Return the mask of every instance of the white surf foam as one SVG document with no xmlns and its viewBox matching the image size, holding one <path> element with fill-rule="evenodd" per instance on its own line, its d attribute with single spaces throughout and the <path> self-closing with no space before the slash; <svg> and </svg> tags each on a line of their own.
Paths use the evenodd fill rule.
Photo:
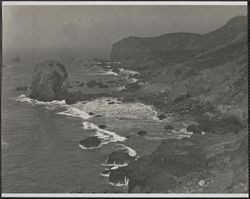
<svg viewBox="0 0 250 199">
<path fill-rule="evenodd" d="M 60 101 L 56 100 L 48 102 L 39 101 L 28 97 L 25 95 L 20 95 L 19 97 L 15 98 L 16 101 L 28 103 L 34 105 L 43 105 L 46 107 L 44 108 L 51 109 L 55 109 L 60 107 L 67 106 L 65 102 L 65 100 Z"/>
<path fill-rule="evenodd" d="M 129 180 L 130 179 L 126 176 L 125 175 L 124 182 L 125 183 L 117 182 L 119 183 L 115 183 L 108 181 L 109 184 L 113 186 L 120 187 L 124 186 L 128 186 Z"/>
<path fill-rule="evenodd" d="M 76 117 L 84 119 L 88 119 L 94 116 L 89 115 L 89 114 L 82 110 L 80 110 L 77 108 L 72 107 L 65 111 L 57 113 L 58 114 L 65 115 L 73 117 Z"/>
<path fill-rule="evenodd" d="M 166 134 L 155 136 L 145 136 L 145 139 L 148 140 L 154 140 L 158 141 L 156 140 L 172 139 L 178 139 L 187 138 L 191 137 L 193 133 L 191 132 L 186 131 L 186 128 L 183 128 L 179 129 L 175 129 L 171 130 L 171 134 Z"/>
<path fill-rule="evenodd" d="M 99 146 L 95 147 L 86 147 L 80 144 L 79 143 L 79 147 L 82 149 L 87 150 L 91 150 L 99 148 L 103 145 L 100 144 Z"/>
<path fill-rule="evenodd" d="M 157 115 L 157 113 L 151 106 L 142 104 L 143 103 L 135 102 L 128 102 L 123 103 L 117 100 L 117 98 L 112 98 L 102 97 L 104 98 L 99 98 L 92 101 L 90 101 L 83 103 L 79 103 L 71 105 L 70 107 L 79 109 L 79 111 L 90 112 L 103 115 L 105 117 L 115 118 L 119 118 L 140 119 L 150 119 L 150 120 L 154 119 L 158 120 Z M 109 104 L 109 102 L 114 102 L 114 104 Z"/>
<path fill-rule="evenodd" d="M 119 74 L 114 72 L 110 70 L 103 70 L 99 71 L 100 73 L 98 74 L 103 75 L 110 75 L 119 76 Z"/>
<path fill-rule="evenodd" d="M 120 150 L 121 149 L 125 149 L 129 156 L 132 157 L 136 157 L 137 156 L 137 152 L 133 149 L 123 144 L 117 144 L 117 146 L 121 146 Z"/>
<path fill-rule="evenodd" d="M 139 79 L 133 78 L 128 78 L 127 81 L 129 83 L 136 83 L 138 80 Z"/>
<path fill-rule="evenodd" d="M 136 71 L 126 69 L 122 68 L 119 69 L 119 70 L 122 74 L 133 75 L 140 75 L 140 73 Z"/>
<path fill-rule="evenodd" d="M 118 91 L 126 90 L 126 87 L 124 86 L 120 86 L 115 89 Z"/>
<path fill-rule="evenodd" d="M 96 136 L 101 140 L 101 144 L 98 146 L 101 147 L 103 145 L 113 142 L 122 142 L 126 140 L 126 138 L 118 135 L 114 132 L 103 129 L 101 129 L 96 125 L 92 123 L 88 122 L 84 121 L 86 122 L 83 122 L 83 129 L 89 130 L 93 129 L 96 130 Z"/>
<path fill-rule="evenodd" d="M 110 173 L 105 173 L 101 172 L 100 175 L 104 177 L 109 177 L 110 175 Z"/>
<path fill-rule="evenodd" d="M 108 167 L 115 168 L 118 167 L 116 168 L 123 167 L 124 167 L 128 165 L 128 163 L 119 164 L 115 162 L 111 164 L 103 163 L 102 166 Z"/>
</svg>

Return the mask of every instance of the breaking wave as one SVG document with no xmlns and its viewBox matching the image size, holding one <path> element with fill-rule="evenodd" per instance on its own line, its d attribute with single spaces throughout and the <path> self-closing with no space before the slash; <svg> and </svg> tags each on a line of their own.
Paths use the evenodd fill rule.
<svg viewBox="0 0 250 199">
<path fill-rule="evenodd" d="M 137 152 L 133 149 L 123 144 L 117 144 L 117 146 L 121 147 L 117 149 L 120 150 L 118 149 L 123 149 L 127 152 L 130 157 L 136 157 L 137 156 Z"/>
<path fill-rule="evenodd" d="M 77 108 L 72 107 L 67 110 L 62 112 L 56 113 L 59 114 L 68 116 L 81 118 L 84 119 L 88 119 L 94 116 L 89 115 L 89 114 L 82 110 L 80 110 Z"/>
<path fill-rule="evenodd" d="M 100 72 L 99 75 L 110 75 L 119 76 L 119 74 L 114 72 L 110 70 L 100 70 L 102 71 L 98 71 Z"/>
<path fill-rule="evenodd" d="M 45 102 L 41 101 L 30 98 L 28 96 L 24 95 L 20 95 L 19 97 L 15 98 L 16 101 L 28 103 L 32 105 L 44 105 L 46 109 L 53 109 L 51 110 L 58 108 L 66 106 L 68 106 L 65 102 L 65 100 L 60 101 L 54 100 L 55 101 Z"/>
<path fill-rule="evenodd" d="M 95 135 L 101 140 L 101 144 L 97 147 L 100 147 L 105 144 L 107 144 L 113 142 L 122 142 L 126 140 L 126 138 L 118 135 L 114 132 L 103 129 L 101 129 L 96 125 L 92 123 L 88 122 L 84 121 L 86 122 L 83 122 L 83 129 L 90 130 L 94 129 L 95 131 L 96 129 L 96 133 Z"/>
<path fill-rule="evenodd" d="M 110 182 L 108 179 L 108 183 L 113 186 L 119 187 L 128 186 L 129 180 L 130 179 L 126 176 L 125 175 L 123 182 L 120 182 L 120 181 L 116 183 L 114 182 Z"/>
</svg>

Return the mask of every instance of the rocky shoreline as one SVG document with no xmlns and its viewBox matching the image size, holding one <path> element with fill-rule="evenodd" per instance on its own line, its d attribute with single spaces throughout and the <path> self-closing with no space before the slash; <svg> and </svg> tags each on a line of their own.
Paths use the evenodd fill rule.
<svg viewBox="0 0 250 199">
<path fill-rule="evenodd" d="M 138 158 L 131 157 L 127 152 L 114 152 L 109 155 L 106 163 L 114 166 L 118 164 L 123 166 L 104 170 L 102 174 L 109 178 L 109 182 L 114 185 L 128 185 L 129 192 L 136 193 L 248 193 L 248 124 L 247 79 L 246 75 L 247 69 L 247 46 L 243 45 L 246 41 L 245 26 L 241 27 L 247 21 L 244 17 L 236 17 L 219 29 L 203 36 L 190 34 L 167 35 L 164 39 L 171 41 L 175 47 L 175 51 L 184 46 L 187 51 L 197 50 L 191 57 L 190 52 L 181 63 L 172 61 L 170 65 L 162 56 L 162 48 L 155 52 L 145 52 L 140 49 L 136 49 L 142 59 L 139 64 L 134 55 L 130 60 L 126 57 L 127 53 L 122 47 L 127 40 L 132 40 L 136 42 L 139 38 L 128 38 L 117 43 L 113 47 L 111 57 L 113 62 L 101 63 L 104 69 L 109 69 L 116 73 L 120 71 L 116 66 L 137 70 L 141 76 L 135 75 L 138 79 L 134 82 L 125 84 L 125 89 L 118 91 L 91 94 L 87 94 L 80 91 L 69 92 L 68 74 L 65 68 L 60 62 L 50 61 L 39 64 L 35 67 L 35 73 L 30 96 L 31 98 L 43 101 L 64 100 L 68 104 L 73 104 L 79 101 L 93 100 L 99 97 L 115 97 L 124 102 L 140 102 L 144 104 L 153 106 L 157 112 L 158 120 L 164 120 L 170 115 L 175 120 L 183 123 L 187 123 L 186 130 L 194 134 L 189 138 L 163 140 L 156 150 L 150 155 Z M 99 147 L 100 141 L 94 136 L 86 140 L 82 140 L 81 144 L 88 147 Z M 230 32 L 232 27 L 239 27 L 235 33 L 227 36 L 222 43 L 210 45 L 209 40 L 221 41 L 224 36 L 223 32 Z M 176 127 L 166 124 L 164 128 L 169 131 L 174 131 Z M 93 81 L 90 86 L 100 85 L 106 88 L 103 83 Z M 145 136 L 148 131 L 140 131 L 138 135 Z M 164 66 L 156 67 L 159 58 Z M 148 55 L 154 55 L 150 62 L 146 60 Z M 174 45 L 179 39 L 185 42 Z M 132 68 L 135 61 L 137 63 L 136 67 Z M 169 53 L 172 49 L 168 49 L 165 53 Z M 151 50 L 150 45 L 147 49 Z"/>
</svg>

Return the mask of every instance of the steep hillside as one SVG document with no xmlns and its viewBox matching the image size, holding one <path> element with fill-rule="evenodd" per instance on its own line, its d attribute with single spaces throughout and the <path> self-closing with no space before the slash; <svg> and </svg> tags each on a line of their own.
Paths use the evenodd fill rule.
<svg viewBox="0 0 250 199">
<path fill-rule="evenodd" d="M 159 45 L 159 48 L 154 47 L 154 39 L 151 38 L 152 45 L 141 43 L 139 38 L 134 39 L 140 47 L 136 48 L 136 55 L 131 51 L 131 59 L 123 55 L 122 47 L 127 39 L 117 43 L 113 46 L 112 59 L 118 59 L 132 68 L 140 72 L 145 83 L 138 91 L 129 94 L 133 97 L 155 106 L 159 112 L 169 115 L 176 121 L 187 124 L 186 130 L 194 133 L 191 137 L 178 140 L 163 140 L 155 152 L 129 164 L 122 172 L 129 177 L 129 192 L 142 193 L 248 193 L 248 76 L 248 66 L 247 17 L 241 16 L 232 18 L 223 27 L 202 36 L 198 35 L 179 43 L 179 37 L 171 40 L 177 42 L 173 47 L 166 45 Z M 140 54 L 141 58 L 136 65 L 131 65 Z M 169 37 L 165 37 L 164 44 L 168 43 Z M 144 49 L 142 54 L 140 49 Z"/>
<path fill-rule="evenodd" d="M 201 35 L 193 33 L 170 33 L 157 37 L 145 38 L 133 37 L 129 37 L 121 40 L 113 44 L 110 58 L 114 61 L 118 61 L 122 62 L 125 66 L 131 69 L 146 71 L 150 68 L 157 70 L 161 67 L 170 67 L 174 65 L 191 59 L 200 53 L 206 52 L 207 51 L 221 46 L 226 45 L 235 40 L 243 38 L 247 38 L 247 16 L 238 16 L 231 19 L 222 27 L 207 34 Z M 148 73 L 152 73 L 152 70 L 149 70 Z"/>
<path fill-rule="evenodd" d="M 195 40 L 201 36 L 199 34 L 189 33 L 170 33 L 168 34 L 162 35 L 158 37 L 145 38 L 133 37 L 129 37 L 121 40 L 114 44 L 113 43 L 111 54 L 111 60 L 118 61 L 122 62 L 127 65 L 127 67 L 133 68 L 140 67 L 145 57 L 151 58 L 149 57 L 160 57 L 165 59 L 165 55 L 171 58 L 172 56 L 178 62 L 178 55 L 183 54 L 187 54 L 186 56 L 192 54 L 196 54 L 190 47 Z M 178 51 L 183 52 L 182 54 Z M 184 55 L 180 56 L 183 57 Z"/>
</svg>

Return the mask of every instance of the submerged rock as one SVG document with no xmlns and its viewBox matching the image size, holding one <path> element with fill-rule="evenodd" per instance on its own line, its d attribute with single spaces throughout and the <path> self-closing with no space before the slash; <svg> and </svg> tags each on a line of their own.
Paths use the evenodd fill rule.
<svg viewBox="0 0 250 199">
<path fill-rule="evenodd" d="M 195 134 L 201 134 L 202 131 L 201 130 L 199 127 L 192 124 L 193 125 L 190 125 L 185 129 L 189 132 L 193 132 Z"/>
<path fill-rule="evenodd" d="M 99 125 L 98 128 L 103 129 L 107 128 L 106 127 L 106 125 Z"/>
<path fill-rule="evenodd" d="M 163 129 L 168 130 L 173 130 L 175 128 L 171 125 L 167 125 L 163 127 L 165 128 Z"/>
<path fill-rule="evenodd" d="M 161 120 L 166 119 L 167 118 L 165 114 L 161 114 L 157 117 Z"/>
<path fill-rule="evenodd" d="M 147 131 L 145 131 L 141 130 L 143 131 L 138 131 L 137 134 L 141 136 L 143 136 L 147 134 Z"/>
<path fill-rule="evenodd" d="M 22 86 L 24 87 L 17 87 L 16 90 L 19 91 L 27 91 L 28 89 L 28 87 L 26 86 Z"/>
<path fill-rule="evenodd" d="M 91 80 L 86 84 L 87 86 L 87 87 L 91 88 L 98 85 L 98 84 L 95 80 Z"/>
<path fill-rule="evenodd" d="M 69 83 L 68 80 L 68 75 L 65 66 L 60 63 L 56 61 L 47 61 L 38 64 L 35 66 L 33 79 L 32 84 L 32 89 L 29 97 L 35 99 L 42 101 L 63 100 L 68 93 L 67 91 Z"/>
<path fill-rule="evenodd" d="M 85 139 L 80 141 L 80 145 L 86 148 L 94 148 L 98 147 L 101 143 L 100 139 L 96 136 L 92 136 L 90 137 L 89 137 Z"/>
</svg>

